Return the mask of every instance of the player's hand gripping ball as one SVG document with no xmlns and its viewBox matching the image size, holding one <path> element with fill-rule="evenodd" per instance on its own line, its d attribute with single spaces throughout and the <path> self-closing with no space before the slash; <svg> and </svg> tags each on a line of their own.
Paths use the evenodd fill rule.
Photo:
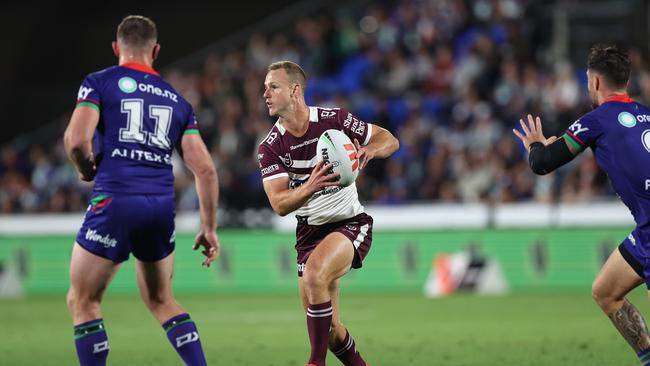
<svg viewBox="0 0 650 366">
<path fill-rule="evenodd" d="M 357 178 L 359 170 L 359 162 L 356 156 L 357 152 L 356 148 L 347 135 L 341 131 L 334 129 L 330 129 L 323 132 L 319 138 L 317 145 L 317 159 L 332 164 L 332 173 L 339 173 L 339 183 L 341 187 L 346 187 L 352 184 Z"/>
</svg>

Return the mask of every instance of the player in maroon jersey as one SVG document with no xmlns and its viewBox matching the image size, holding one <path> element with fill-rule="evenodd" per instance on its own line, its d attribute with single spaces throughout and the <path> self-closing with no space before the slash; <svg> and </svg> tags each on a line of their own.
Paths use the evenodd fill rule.
<svg viewBox="0 0 650 366">
<path fill-rule="evenodd" d="M 307 79 L 301 67 L 293 62 L 281 61 L 270 65 L 266 76 L 264 96 L 270 115 L 279 118 L 260 146 L 258 155 L 265 190 L 274 211 L 283 216 L 295 211 L 297 219 L 296 244 L 300 293 L 307 315 L 307 326 L 312 350 L 308 365 L 324 366 L 328 347 L 346 366 L 367 366 L 357 350 L 353 339 L 341 322 L 338 301 L 340 279 L 352 268 L 359 268 L 371 245 L 373 221 L 359 202 L 355 184 L 341 188 L 336 180 L 337 175 L 329 173 L 330 165 L 317 160 L 316 146 L 319 136 L 327 129 L 341 130 L 355 143 L 361 170 L 372 158 L 387 158 L 398 149 L 399 143 L 391 133 L 381 127 L 364 122 L 343 109 L 308 107 L 303 97 Z"/>
</svg>

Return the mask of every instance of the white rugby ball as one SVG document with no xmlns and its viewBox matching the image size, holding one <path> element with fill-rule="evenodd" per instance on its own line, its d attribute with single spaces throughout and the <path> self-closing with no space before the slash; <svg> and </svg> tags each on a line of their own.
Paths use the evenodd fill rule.
<svg viewBox="0 0 650 366">
<path fill-rule="evenodd" d="M 356 156 L 357 151 L 355 146 L 346 134 L 339 130 L 333 129 L 328 129 L 320 135 L 317 145 L 317 159 L 333 164 L 332 171 L 340 175 L 339 186 L 346 187 L 350 185 L 357 179 L 359 169 L 359 162 Z"/>
</svg>

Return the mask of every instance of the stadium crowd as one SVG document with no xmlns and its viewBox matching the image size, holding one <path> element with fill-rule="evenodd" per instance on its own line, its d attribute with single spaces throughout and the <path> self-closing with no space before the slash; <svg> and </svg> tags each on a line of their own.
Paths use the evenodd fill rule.
<svg viewBox="0 0 650 366">
<path fill-rule="evenodd" d="M 267 34 L 252 34 L 240 48 L 207 56 L 201 68 L 190 72 L 169 69 L 163 75 L 194 107 L 200 123 L 200 130 L 219 169 L 222 207 L 236 209 L 268 206 L 262 187 L 256 154 L 258 142 L 268 133 L 272 123 L 261 95 L 266 68 L 272 61 L 291 60 L 300 63 L 308 74 L 307 100 L 311 105 L 345 107 L 365 120 L 390 129 L 401 141 L 401 149 L 389 160 L 372 162 L 356 182 L 363 203 L 394 204 L 417 201 L 474 202 L 550 201 L 557 195 L 561 201 L 580 201 L 613 195 L 605 177 L 588 152 L 560 171 L 540 178 L 531 174 L 523 150 L 510 131 L 527 112 L 542 116 L 547 136 L 560 133 L 589 107 L 583 66 L 548 57 L 551 37 L 539 18 L 526 15 L 537 10 L 524 1 L 508 0 L 479 1 L 401 0 L 394 3 L 345 8 L 299 18 L 293 28 Z M 60 135 L 49 144 L 8 144 L 0 149 L 0 213 L 83 211 L 92 185 L 80 182 L 64 153 Z M 632 98 L 650 104 L 650 71 L 639 51 L 632 48 L 633 73 L 630 88 Z M 179 164 L 175 164 L 177 198 L 180 211 L 197 208 L 197 202 L 191 175 Z M 62 118 L 62 125 L 68 122 L 69 115 Z"/>
</svg>

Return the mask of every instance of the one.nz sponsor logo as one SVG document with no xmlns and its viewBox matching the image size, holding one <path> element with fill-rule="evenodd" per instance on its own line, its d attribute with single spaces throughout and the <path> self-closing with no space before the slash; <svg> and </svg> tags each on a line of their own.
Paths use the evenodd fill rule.
<svg viewBox="0 0 650 366">
<path fill-rule="evenodd" d="M 130 77 L 125 76 L 118 80 L 118 86 L 121 91 L 125 93 L 130 94 L 138 90 L 141 92 L 155 95 L 170 99 L 175 102 L 178 102 L 178 96 L 174 93 L 168 90 L 162 89 L 154 85 L 146 83 L 139 83 L 134 79 Z"/>
<path fill-rule="evenodd" d="M 85 239 L 91 241 L 97 242 L 102 244 L 106 248 L 113 247 L 113 248 L 117 245 L 117 241 L 114 237 L 113 239 L 108 233 L 104 236 L 98 233 L 97 232 L 96 230 L 92 229 L 88 229 L 85 235 Z"/>
</svg>

